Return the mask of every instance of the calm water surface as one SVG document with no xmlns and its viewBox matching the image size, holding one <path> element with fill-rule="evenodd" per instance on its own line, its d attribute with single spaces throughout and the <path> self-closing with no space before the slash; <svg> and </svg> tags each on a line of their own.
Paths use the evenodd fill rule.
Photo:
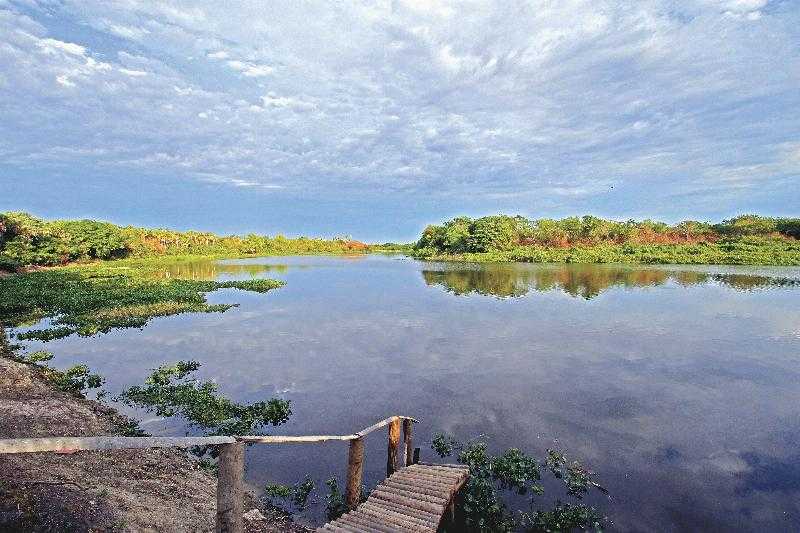
<svg viewBox="0 0 800 533">
<path fill-rule="evenodd" d="M 441 429 L 467 439 L 484 433 L 495 448 L 516 446 L 537 454 L 555 445 L 586 461 L 598 474 L 613 498 L 593 500 L 613 519 L 615 530 L 800 530 L 800 269 L 778 268 L 447 264 L 419 262 L 398 257 L 370 256 L 355 258 L 292 257 L 181 264 L 165 270 L 164 275 L 217 279 L 279 278 L 288 285 L 265 295 L 226 290 L 209 295 L 211 303 L 239 302 L 241 306 L 223 314 L 185 315 L 154 320 L 143 330 L 122 330 L 90 339 L 71 338 L 47 344 L 61 366 L 84 361 L 107 378 L 111 393 L 141 382 L 152 367 L 188 358 L 203 362 L 200 377 L 217 380 L 222 391 L 238 401 L 253 401 L 277 395 L 293 400 L 292 420 L 273 434 L 340 434 L 355 431 L 393 413 L 409 414 L 422 420 L 415 435 L 424 457 L 431 458 L 430 436 Z M 256 485 L 267 481 L 294 482 L 309 472 L 320 481 L 333 473 L 342 479 L 347 452 L 345 443 L 248 448 L 248 477 Z M 367 440 L 367 482 L 377 482 L 385 465 L 385 434 L 381 431 Z M 143 413 L 145 431 L 157 434 L 183 434 L 184 427 Z"/>
</svg>

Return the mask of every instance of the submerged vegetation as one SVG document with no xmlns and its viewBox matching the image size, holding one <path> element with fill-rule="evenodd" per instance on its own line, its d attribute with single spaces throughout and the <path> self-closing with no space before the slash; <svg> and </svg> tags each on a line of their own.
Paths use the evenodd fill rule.
<svg viewBox="0 0 800 533">
<path fill-rule="evenodd" d="M 133 386 L 124 391 L 119 398 L 125 404 L 146 409 L 162 417 L 180 416 L 192 426 L 204 430 L 211 435 L 241 435 L 257 433 L 261 427 L 268 425 L 278 426 L 286 422 L 292 413 L 289 401 L 275 398 L 250 404 L 239 404 L 219 394 L 217 384 L 210 381 L 203 382 L 193 378 L 193 374 L 201 367 L 200 363 L 193 361 L 180 361 L 171 366 L 163 366 L 154 370 L 146 380 L 144 386 Z"/>
<path fill-rule="evenodd" d="M 87 365 L 81 364 L 72 366 L 63 371 L 50 367 L 47 363 L 55 357 L 53 353 L 45 351 L 37 351 L 29 354 L 9 351 L 8 355 L 15 361 L 37 367 L 43 375 L 56 389 L 83 397 L 84 392 L 91 389 L 98 389 L 103 385 L 104 379 L 100 375 L 92 373 Z M 1 328 L 0 334 L 4 334 Z"/>
<path fill-rule="evenodd" d="M 549 449 L 544 460 L 537 460 L 514 447 L 496 456 L 489 454 L 487 443 L 479 440 L 463 443 L 448 435 L 437 433 L 432 442 L 432 449 L 443 458 L 456 454 L 458 462 L 470 466 L 470 477 L 462 491 L 464 520 L 467 531 L 485 533 L 521 530 L 531 532 L 569 531 L 578 530 L 602 530 L 607 519 L 594 507 L 579 502 L 592 489 L 607 495 L 607 490 L 598 484 L 593 473 L 576 461 L 569 461 L 563 453 Z M 578 501 L 566 504 L 557 498 L 552 508 L 536 510 L 537 500 L 546 492 L 542 476 L 546 473 L 561 484 L 567 497 Z M 511 513 L 501 493 L 513 494 L 527 497 L 529 509 Z"/>
<path fill-rule="evenodd" d="M 578 263 L 708 264 L 800 265 L 800 218 L 771 218 L 754 215 L 739 216 L 716 224 L 694 221 L 685 221 L 675 225 L 650 220 L 619 222 L 590 216 L 565 218 L 560 220 L 545 219 L 531 220 L 518 216 L 499 215 L 474 219 L 460 216 L 441 225 L 428 225 L 411 253 L 418 258 L 497 262 Z"/>
<path fill-rule="evenodd" d="M 223 312 L 238 304 L 208 304 L 204 293 L 226 288 L 231 288 L 262 293 L 281 286 L 282 282 L 269 279 L 218 282 L 214 281 L 160 278 L 156 275 L 160 270 L 157 262 L 145 260 L 130 260 L 86 266 L 75 266 L 42 270 L 0 278 L 0 326 L 13 327 L 32 325 L 45 318 L 51 319 L 43 328 L 30 330 L 17 334 L 17 339 L 46 341 L 75 334 L 89 336 L 116 328 L 144 327 L 152 317 L 173 315 L 186 312 Z"/>
<path fill-rule="evenodd" d="M 245 236 L 220 236 L 207 232 L 188 231 L 182 232 L 164 229 L 151 229 L 128 226 L 122 227 L 109 223 L 90 220 L 45 221 L 23 212 L 0 213 L 0 270 L 11 271 L 29 265 L 52 266 L 85 261 L 184 255 L 233 257 L 317 253 L 350 253 L 367 251 L 367 245 L 349 238 L 321 239 L 303 237 L 289 238 L 279 235 L 274 237 L 252 234 Z"/>
</svg>

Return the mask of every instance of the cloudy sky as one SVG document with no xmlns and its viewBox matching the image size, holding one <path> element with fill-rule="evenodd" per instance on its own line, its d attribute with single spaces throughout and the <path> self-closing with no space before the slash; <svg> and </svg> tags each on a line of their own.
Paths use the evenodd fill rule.
<svg viewBox="0 0 800 533">
<path fill-rule="evenodd" d="M 425 224 L 459 214 L 520 213 L 536 217 L 591 213 L 615 218 L 716 219 L 740 212 L 800 215 L 800 3 L 795 0 L 741 0 L 363 1 L 295 1 L 0 0 L 0 210 L 24 209 L 46 217 L 90 216 L 125 223 L 234 232 L 256 231 L 352 236 L 368 240 L 413 239 Z"/>
</svg>

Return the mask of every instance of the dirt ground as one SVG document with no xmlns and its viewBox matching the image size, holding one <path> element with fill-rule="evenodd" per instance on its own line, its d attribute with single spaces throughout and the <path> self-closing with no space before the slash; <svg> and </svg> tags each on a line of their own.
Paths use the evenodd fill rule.
<svg viewBox="0 0 800 533">
<path fill-rule="evenodd" d="M 0 531 L 51 532 L 73 531 L 198 532 L 213 531 L 216 508 L 216 478 L 179 449 L 83 452 L 66 455 L 38 454 L 0 455 Z M 35 368 L 11 360 L 0 354 L 0 438 L 60 436 L 91 436 L 119 434 L 125 419 L 115 411 L 97 402 L 80 398 L 53 389 Z M 311 529 L 292 522 L 283 512 L 262 506 L 253 495 L 248 495 L 245 505 L 247 531 L 305 533 Z"/>
</svg>

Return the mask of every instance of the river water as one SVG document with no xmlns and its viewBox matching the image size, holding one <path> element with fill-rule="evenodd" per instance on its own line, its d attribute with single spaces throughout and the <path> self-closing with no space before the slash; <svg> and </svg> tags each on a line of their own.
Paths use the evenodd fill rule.
<svg viewBox="0 0 800 533">
<path fill-rule="evenodd" d="M 57 367 L 82 362 L 106 377 L 111 395 L 143 380 L 152 368 L 186 358 L 202 362 L 198 377 L 215 380 L 223 393 L 240 402 L 278 396 L 292 400 L 293 416 L 285 426 L 268 429 L 271 434 L 349 434 L 391 414 L 406 414 L 422 420 L 415 430 L 415 445 L 421 447 L 423 459 L 432 459 L 430 436 L 442 429 L 466 440 L 483 434 L 495 450 L 513 446 L 538 454 L 556 446 L 591 466 L 612 496 L 589 499 L 613 519 L 612 529 L 621 531 L 800 530 L 800 268 L 491 264 L 487 265 L 430 263 L 394 256 L 373 255 L 354 257 L 283 257 L 176 264 L 165 268 L 163 275 L 225 280 L 267 277 L 286 280 L 286 287 L 262 295 L 225 289 L 208 295 L 211 303 L 237 302 L 242 305 L 223 314 L 194 314 L 155 319 L 144 330 L 122 330 L 88 339 L 70 338 L 30 347 L 55 351 Z M 339 442 L 321 445 L 256 446 L 248 449 L 248 480 L 254 484 L 297 481 L 308 472 L 320 483 L 332 473 L 343 479 L 348 447 Z M 385 469 L 385 431 L 367 438 L 366 482 L 374 485 Z M 184 434 L 182 424 L 138 412 L 145 430 L 154 434 Z"/>
</svg>

